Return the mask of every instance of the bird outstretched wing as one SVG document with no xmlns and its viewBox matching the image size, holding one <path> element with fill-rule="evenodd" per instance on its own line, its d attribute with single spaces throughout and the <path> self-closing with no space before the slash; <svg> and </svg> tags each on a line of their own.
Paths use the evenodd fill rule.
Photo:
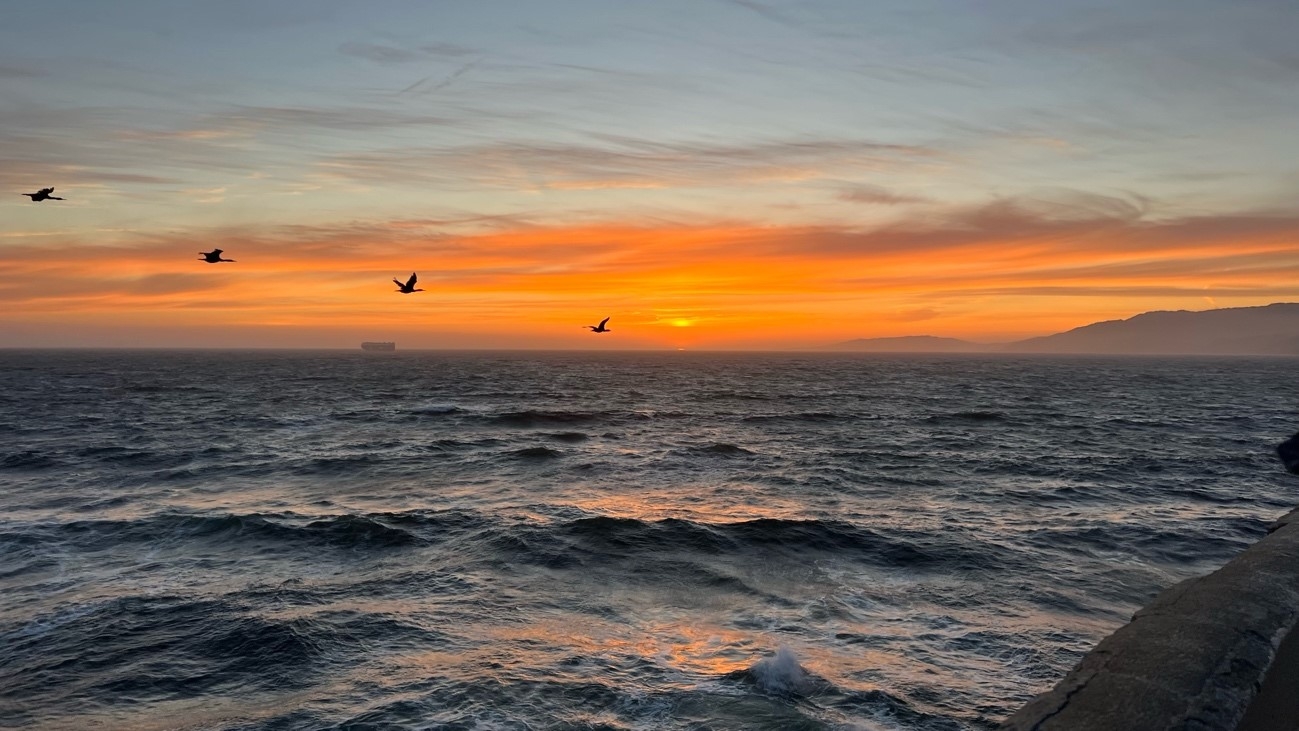
<svg viewBox="0 0 1299 731">
<path fill-rule="evenodd" d="M 610 317 L 605 317 L 599 324 L 599 328 L 604 328 L 605 324 L 609 321 Z"/>
<path fill-rule="evenodd" d="M 408 280 L 404 286 L 408 288 L 413 288 L 417 281 L 417 275 L 414 271 Z"/>
<path fill-rule="evenodd" d="M 44 188 L 40 190 L 40 193 L 49 194 L 54 192 L 54 188 L 52 187 L 48 187 L 50 188 Z"/>
</svg>

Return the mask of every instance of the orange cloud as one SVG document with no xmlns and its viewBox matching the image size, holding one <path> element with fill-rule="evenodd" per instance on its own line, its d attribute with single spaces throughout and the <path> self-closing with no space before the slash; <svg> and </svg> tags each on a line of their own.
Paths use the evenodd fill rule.
<svg viewBox="0 0 1299 731">
<path fill-rule="evenodd" d="M 1148 222 L 1121 201 L 1095 199 L 1064 210 L 1003 204 L 934 218 L 925 224 L 859 231 L 843 227 L 779 227 L 736 224 L 593 225 L 566 227 L 513 226 L 479 233 L 450 234 L 439 222 L 414 220 L 148 234 L 114 233 L 113 245 L 90 246 L 73 234 L 4 241 L 0 280 L 0 335 L 23 332 L 34 323 L 59 328 L 72 346 L 81 334 L 129 326 L 143 333 L 207 328 L 227 335 L 287 328 L 314 335 L 308 344 L 341 346 L 379 331 L 414 347 L 798 347 L 822 345 L 856 337 L 925 334 L 991 339 L 1042 334 L 1151 309 L 1202 308 L 1206 296 L 1230 306 L 1299 299 L 1299 217 L 1257 215 Z M 400 296 L 390 281 L 417 270 L 424 293 Z M 198 261 L 197 252 L 218 245 L 237 263 L 212 265 Z M 614 333 L 594 339 L 583 327 L 607 315 Z"/>
</svg>

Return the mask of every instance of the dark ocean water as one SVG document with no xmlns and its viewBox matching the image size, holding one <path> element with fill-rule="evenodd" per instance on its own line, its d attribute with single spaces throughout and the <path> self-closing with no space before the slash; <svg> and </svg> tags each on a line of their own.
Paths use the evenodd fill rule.
<svg viewBox="0 0 1299 731">
<path fill-rule="evenodd" d="M 0 726 L 57 729 L 986 729 L 1057 680 L 1082 654 L 1167 584 L 1212 570 L 1246 547 L 1295 502 L 1297 484 L 1277 464 L 1273 446 L 1299 427 L 1294 360 L 648 353 L 8 352 L 0 352 Z"/>
</svg>

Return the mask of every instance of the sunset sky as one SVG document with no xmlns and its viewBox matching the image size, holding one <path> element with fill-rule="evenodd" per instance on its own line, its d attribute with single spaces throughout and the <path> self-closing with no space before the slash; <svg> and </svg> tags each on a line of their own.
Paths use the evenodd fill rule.
<svg viewBox="0 0 1299 731">
<path fill-rule="evenodd" d="M 1001 342 L 1158 309 L 1206 309 L 1299 300 L 1299 5 L 1292 0 L 701 0 L 157 1 L 89 2 L 5 3 L 0 35 L 0 229 L 0 346 L 356 347 L 360 340 L 396 340 L 401 348 L 804 348 L 855 338 L 923 334 Z M 402 296 L 390 281 L 414 272 L 426 291 Z M 33 203 L 20 195 L 48 186 L 68 200 Z M 208 265 L 197 256 L 215 246 L 237 263 Z M 584 329 L 608 315 L 612 333 L 597 335 Z"/>
</svg>

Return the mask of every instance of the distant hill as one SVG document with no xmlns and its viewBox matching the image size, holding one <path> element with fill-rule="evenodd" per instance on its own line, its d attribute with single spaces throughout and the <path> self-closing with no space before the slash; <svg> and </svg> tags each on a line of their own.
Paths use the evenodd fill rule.
<svg viewBox="0 0 1299 731">
<path fill-rule="evenodd" d="M 838 343 L 830 347 L 837 350 L 849 350 L 865 352 L 985 352 L 996 347 L 953 338 L 929 336 L 905 336 L 903 337 L 863 338 Z"/>
<path fill-rule="evenodd" d="M 1259 307 L 1227 308 L 1203 311 L 1158 311 L 1145 313 L 1123 320 L 1099 322 L 1057 334 L 1005 344 L 1000 350 L 1015 352 L 1125 354 L 1226 354 L 1299 355 L 1299 303 L 1277 303 Z"/>
<path fill-rule="evenodd" d="M 1098 322 L 1060 333 L 1008 343 L 984 344 L 952 338 L 919 336 L 856 339 L 831 345 L 830 349 L 866 352 L 1003 352 L 1081 354 L 1208 354 L 1231 355 L 1299 355 L 1299 303 L 1276 303 L 1267 306 L 1217 309 L 1202 311 L 1152 311 L 1121 320 Z"/>
</svg>

